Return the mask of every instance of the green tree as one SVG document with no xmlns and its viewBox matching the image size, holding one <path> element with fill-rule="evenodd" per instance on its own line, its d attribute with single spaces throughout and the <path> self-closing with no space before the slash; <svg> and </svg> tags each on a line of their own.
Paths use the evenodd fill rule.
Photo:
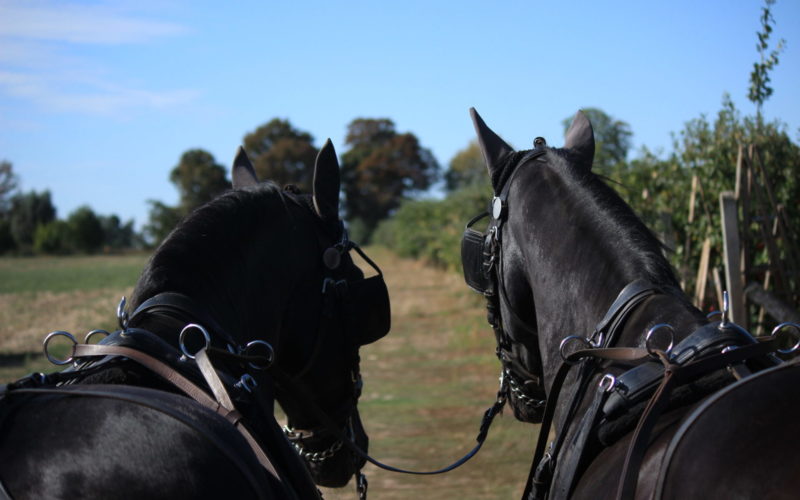
<svg viewBox="0 0 800 500">
<path fill-rule="evenodd" d="M 758 62 L 754 63 L 753 70 L 750 75 L 750 85 L 747 98 L 756 105 L 757 121 L 761 122 L 761 111 L 763 104 L 773 93 L 773 89 L 770 85 L 769 73 L 779 62 L 779 55 L 785 47 L 785 40 L 781 39 L 773 50 L 769 51 L 769 39 L 773 29 L 774 19 L 771 13 L 771 7 L 775 4 L 775 0 L 765 0 L 765 5 L 762 9 L 762 14 L 760 18 L 762 31 L 757 32 L 758 42 L 756 47 L 760 57 Z"/>
<path fill-rule="evenodd" d="M 201 149 L 194 149 L 184 152 L 178 164 L 170 173 L 170 181 L 179 189 L 180 199 L 179 207 L 184 214 L 209 201 L 231 187 L 226 177 L 226 168 L 218 164 L 211 154 Z"/>
<path fill-rule="evenodd" d="M 68 217 L 66 222 L 69 232 L 70 245 L 73 249 L 83 253 L 95 253 L 102 247 L 104 238 L 103 228 L 100 220 L 91 208 L 87 206 L 81 206 L 72 212 Z"/>
<path fill-rule="evenodd" d="M 134 221 L 130 220 L 123 224 L 117 215 L 113 214 L 109 216 L 98 216 L 103 233 L 103 245 L 111 250 L 129 249 L 139 246 L 139 238 L 134 229 Z"/>
<path fill-rule="evenodd" d="M 491 196 L 491 184 L 483 158 L 482 154 L 476 140 L 472 140 L 466 148 L 460 151 L 451 159 L 448 170 L 444 173 L 445 188 L 449 193 L 465 187 L 470 186 L 477 185 L 485 187 L 488 194 L 487 196 Z"/>
<path fill-rule="evenodd" d="M 582 111 L 591 122 L 594 133 L 595 143 L 595 153 L 593 165 L 593 170 L 602 175 L 613 177 L 625 169 L 627 156 L 631 146 L 632 132 L 628 123 L 614 118 L 598 108 L 587 108 Z M 565 134 L 571 124 L 572 116 L 562 121 Z"/>
<path fill-rule="evenodd" d="M 175 185 L 179 192 L 179 203 L 177 207 L 173 207 L 156 200 L 147 200 L 150 207 L 148 223 L 143 228 L 144 233 L 150 243 L 156 244 L 163 240 L 181 219 L 195 208 L 209 201 L 231 187 L 226 177 L 226 170 L 222 165 L 218 164 L 211 154 L 201 149 L 192 149 L 183 153 L 179 162 L 170 173 L 169 179 Z"/>
<path fill-rule="evenodd" d="M 14 240 L 16 248 L 24 252 L 32 248 L 36 227 L 53 221 L 56 216 L 56 210 L 51 200 L 51 196 L 49 191 L 38 193 L 34 191 L 17 194 L 12 197 L 9 218 L 11 234 Z"/>
<path fill-rule="evenodd" d="M 17 186 L 17 178 L 13 171 L 13 167 L 11 163 L 5 160 L 0 161 L 0 218 L 10 210 L 10 199 Z"/>
<path fill-rule="evenodd" d="M 421 146 L 416 136 L 410 133 L 397 134 L 393 121 L 386 119 L 370 119 L 360 118 L 352 121 L 348 126 L 346 141 L 350 149 L 343 154 L 341 168 L 343 189 L 345 196 L 344 207 L 351 222 L 359 219 L 364 228 L 363 242 L 367 242 L 377 224 L 395 210 L 403 200 L 428 188 L 438 177 L 439 165 L 429 150 Z"/>
<path fill-rule="evenodd" d="M 147 202 L 150 206 L 148 222 L 143 226 L 143 231 L 147 243 L 151 245 L 155 245 L 162 241 L 182 219 L 185 214 L 178 208 L 166 205 L 162 202 L 155 200 L 148 200 Z"/>
<path fill-rule="evenodd" d="M 68 254 L 71 250 L 70 240 L 72 235 L 68 223 L 61 220 L 53 220 L 47 223 L 38 225 L 35 230 L 33 241 L 33 248 L 36 253 L 45 254 Z"/>
<path fill-rule="evenodd" d="M 293 184 L 305 192 L 311 192 L 314 164 L 318 150 L 313 145 L 313 137 L 308 133 L 293 127 L 289 121 L 276 118 L 244 136 L 244 147 L 253 164 L 259 179 L 272 180 L 280 185 Z"/>
</svg>

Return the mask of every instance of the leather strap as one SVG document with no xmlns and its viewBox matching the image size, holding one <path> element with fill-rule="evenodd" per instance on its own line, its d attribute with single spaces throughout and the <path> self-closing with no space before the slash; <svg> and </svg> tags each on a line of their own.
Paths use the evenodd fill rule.
<svg viewBox="0 0 800 500">
<path fill-rule="evenodd" d="M 549 486 L 550 477 L 545 479 L 542 475 L 546 471 L 542 469 L 537 469 L 545 454 L 545 450 L 559 395 L 568 374 L 574 364 L 585 358 L 594 358 L 617 361 L 635 361 L 643 359 L 649 356 L 648 350 L 641 348 L 607 348 L 585 349 L 578 350 L 567 355 L 558 370 L 552 384 L 548 398 L 525 490 L 522 499 L 544 498 L 544 494 Z"/>
<path fill-rule="evenodd" d="M 137 362 L 165 379 L 197 402 L 223 416 L 234 425 L 248 442 L 262 466 L 280 482 L 281 478 L 266 454 L 247 428 L 241 423 L 241 415 L 235 408 L 222 382 L 208 359 L 204 349 L 197 354 L 198 365 L 217 399 L 211 398 L 203 389 L 196 385 L 172 368 L 159 360 L 149 355 L 128 347 L 121 346 L 94 344 L 76 344 L 73 348 L 73 357 L 110 356 L 122 356 Z"/>
<path fill-rule="evenodd" d="M 665 368 L 663 381 L 650 399 L 636 428 L 625 459 L 617 494 L 617 500 L 629 500 L 634 498 L 638 479 L 639 470 L 649 443 L 649 436 L 658 419 L 669 400 L 669 394 L 674 387 L 699 376 L 754 357 L 762 356 L 774 351 L 778 346 L 778 337 L 761 337 L 757 343 L 745 346 L 729 351 L 704 358 L 683 366 L 674 364 L 663 353 L 657 352 Z"/>
</svg>

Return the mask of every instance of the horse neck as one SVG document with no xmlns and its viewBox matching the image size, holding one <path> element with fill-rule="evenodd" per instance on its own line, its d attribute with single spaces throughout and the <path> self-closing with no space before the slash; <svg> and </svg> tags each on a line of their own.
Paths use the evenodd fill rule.
<svg viewBox="0 0 800 500">
<path fill-rule="evenodd" d="M 561 361 L 559 346 L 562 339 L 570 335 L 590 336 L 623 287 L 635 280 L 644 279 L 667 292 L 667 300 L 659 299 L 646 308 L 655 311 L 655 303 L 664 309 L 651 318 L 663 318 L 668 314 L 672 321 L 685 325 L 698 323 L 699 311 L 693 308 L 680 289 L 656 240 L 615 193 L 603 192 L 607 199 L 600 204 L 583 184 L 572 179 L 564 179 L 563 172 L 546 171 L 537 173 L 539 179 L 528 184 L 525 202 L 528 206 L 520 212 L 529 220 L 512 222 L 526 262 L 526 274 L 533 294 L 544 373 L 549 385 Z M 627 328 L 618 345 L 636 345 L 643 333 L 633 327 Z M 541 214 L 534 222 L 528 214 Z M 655 324 L 643 315 L 643 323 Z M 626 220 L 615 220 L 622 213 Z"/>
</svg>

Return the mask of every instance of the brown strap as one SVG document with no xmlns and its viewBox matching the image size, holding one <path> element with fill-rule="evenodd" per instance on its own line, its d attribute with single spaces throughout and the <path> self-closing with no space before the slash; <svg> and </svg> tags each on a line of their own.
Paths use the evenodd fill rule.
<svg viewBox="0 0 800 500">
<path fill-rule="evenodd" d="M 778 346 L 778 338 L 774 336 L 758 338 L 758 342 L 704 358 L 684 365 L 674 365 L 663 352 L 656 351 L 665 368 L 664 377 L 660 385 L 647 404 L 634 432 L 625 460 L 617 493 L 617 500 L 629 500 L 634 498 L 638 480 L 639 470 L 649 443 L 649 436 L 659 417 L 669 401 L 669 394 L 674 387 L 702 375 L 757 356 L 762 356 L 774 351 Z"/>
<path fill-rule="evenodd" d="M 137 362 L 165 379 L 197 402 L 223 416 L 236 427 L 248 443 L 262 466 L 280 482 L 281 480 L 275 468 L 264 451 L 250 432 L 241 422 L 241 415 L 236 409 L 216 371 L 210 361 L 205 350 L 198 352 L 196 359 L 201 371 L 216 399 L 211 398 L 205 391 L 168 365 L 157 359 L 133 348 L 123 346 L 94 344 L 75 344 L 73 348 L 73 358 L 96 356 L 122 356 Z"/>
</svg>

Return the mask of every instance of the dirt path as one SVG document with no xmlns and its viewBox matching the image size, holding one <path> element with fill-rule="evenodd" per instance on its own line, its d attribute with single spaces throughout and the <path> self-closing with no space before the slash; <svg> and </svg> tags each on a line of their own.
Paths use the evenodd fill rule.
<svg viewBox="0 0 800 500">
<path fill-rule="evenodd" d="M 362 350 L 362 365 L 365 387 L 360 406 L 363 420 L 370 437 L 370 453 L 380 460 L 401 467 L 416 469 L 442 468 L 473 448 L 482 413 L 492 403 L 497 387 L 499 364 L 494 355 L 494 336 L 485 321 L 482 299 L 467 288 L 460 276 L 423 266 L 420 262 L 398 258 L 388 252 L 373 248 L 371 256 L 383 269 L 391 295 L 393 329 L 386 338 Z M 521 496 L 538 428 L 517 422 L 508 410 L 498 417 L 480 454 L 468 464 L 453 472 L 439 476 L 421 477 L 385 472 L 369 464 L 365 469 L 370 484 L 369 497 L 373 499 L 513 499 Z M 324 489 L 325 499 L 355 499 L 353 484 L 341 490 Z"/>
</svg>

